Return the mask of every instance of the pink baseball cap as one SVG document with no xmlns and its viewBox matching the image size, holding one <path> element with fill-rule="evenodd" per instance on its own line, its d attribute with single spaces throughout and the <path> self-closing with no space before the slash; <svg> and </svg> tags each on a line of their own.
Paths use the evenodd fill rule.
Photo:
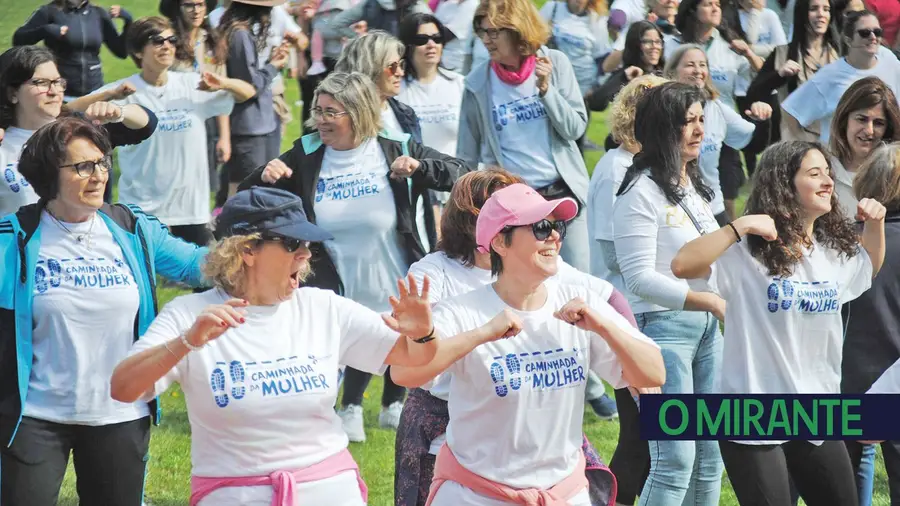
<svg viewBox="0 0 900 506">
<path fill-rule="evenodd" d="M 476 241 L 480 252 L 488 252 L 493 238 L 504 228 L 508 226 L 530 225 L 540 221 L 552 214 L 558 220 L 568 221 L 575 217 L 578 211 L 578 206 L 575 200 L 571 198 L 566 198 L 548 201 L 536 191 L 525 184 L 517 183 L 496 191 L 485 203 L 480 211 L 476 225 Z"/>
</svg>

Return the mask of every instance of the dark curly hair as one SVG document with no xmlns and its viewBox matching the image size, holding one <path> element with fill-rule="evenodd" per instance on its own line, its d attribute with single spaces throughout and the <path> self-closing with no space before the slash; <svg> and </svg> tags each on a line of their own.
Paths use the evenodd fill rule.
<svg viewBox="0 0 900 506">
<path fill-rule="evenodd" d="M 681 185 L 682 166 L 681 149 L 687 112 L 695 102 L 705 107 L 707 98 L 705 92 L 693 86 L 676 82 L 668 82 L 646 91 L 638 103 L 635 110 L 634 137 L 642 147 L 640 152 L 635 155 L 632 166 L 628 169 L 616 195 L 623 195 L 645 170 L 649 170 L 648 176 L 660 189 L 671 204 L 679 204 L 684 195 L 684 190 Z M 686 170 L 693 186 L 705 201 L 710 202 L 714 193 L 702 179 L 699 170 L 698 159 L 687 162 Z"/>
<path fill-rule="evenodd" d="M 183 13 L 181 7 L 181 0 L 163 0 L 159 7 L 160 14 L 168 18 L 171 23 L 178 40 L 175 57 L 180 61 L 193 63 L 199 65 L 204 62 L 195 62 L 195 51 L 190 39 L 192 27 Z M 205 32 L 205 43 L 207 48 L 214 51 L 217 47 L 218 41 L 217 31 L 213 29 L 207 16 L 203 21 L 201 27 Z M 208 14 L 216 7 L 216 0 L 203 0 Z"/>
<path fill-rule="evenodd" d="M 798 252 L 800 246 L 811 247 L 812 243 L 806 236 L 803 210 L 796 197 L 795 178 L 807 153 L 814 150 L 821 152 L 826 161 L 830 177 L 835 178 L 825 147 L 816 142 L 794 141 L 782 141 L 769 147 L 763 152 L 754 175 L 753 188 L 746 204 L 744 215 L 766 214 L 774 220 L 778 236 L 776 240 L 770 242 L 756 235 L 749 235 L 747 239 L 751 254 L 768 269 L 769 275 L 786 277 L 791 275 L 801 256 Z M 833 193 L 831 199 L 831 211 L 815 220 L 813 228 L 815 239 L 822 246 L 852 257 L 858 253 L 858 237 L 850 220 L 845 216 L 838 203 L 837 194 Z"/>
</svg>

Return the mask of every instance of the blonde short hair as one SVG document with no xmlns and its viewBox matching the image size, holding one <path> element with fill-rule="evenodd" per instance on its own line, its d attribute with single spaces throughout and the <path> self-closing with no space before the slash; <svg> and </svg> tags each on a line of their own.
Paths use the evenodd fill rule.
<svg viewBox="0 0 900 506">
<path fill-rule="evenodd" d="M 348 73 L 335 71 L 328 75 L 316 88 L 313 99 L 313 108 L 317 107 L 319 96 L 323 94 L 331 97 L 342 105 L 348 113 L 354 135 L 354 143 L 360 143 L 366 139 L 377 136 L 381 129 L 381 99 L 376 87 L 370 78 L 360 72 L 352 72 Z M 315 113 L 313 113 L 305 125 L 311 128 L 316 128 Z"/>
<path fill-rule="evenodd" d="M 900 210 L 900 143 L 895 142 L 887 145 L 883 145 L 877 148 L 867 157 L 858 170 L 853 183 L 854 194 L 857 199 L 870 198 L 882 203 L 890 211 Z"/>
<path fill-rule="evenodd" d="M 636 107 L 641 98 L 647 90 L 669 81 L 653 74 L 649 74 L 634 79 L 619 91 L 612 103 L 608 120 L 612 137 L 619 144 L 628 147 L 640 148 L 640 143 L 635 139 L 634 128 Z"/>
<path fill-rule="evenodd" d="M 701 52 L 706 59 L 708 68 L 704 88 L 710 100 L 714 100 L 719 97 L 719 92 L 712 83 L 709 70 L 709 58 L 704 48 L 697 44 L 690 43 L 679 46 L 666 61 L 664 69 L 664 77 L 677 81 L 677 68 L 685 54 L 691 50 L 697 50 Z"/>
<path fill-rule="evenodd" d="M 365 74 L 376 84 L 380 81 L 384 71 L 392 57 L 404 58 L 405 45 L 397 38 L 384 30 L 374 30 L 355 39 L 345 46 L 335 67 L 335 72 L 359 72 Z"/>
<path fill-rule="evenodd" d="M 247 275 L 246 271 L 247 267 L 243 259 L 243 254 L 253 249 L 261 239 L 260 233 L 255 234 L 230 236 L 211 244 L 205 262 L 202 267 L 203 274 L 219 288 L 231 295 L 242 294 L 246 287 Z"/>
<path fill-rule="evenodd" d="M 481 22 L 484 17 L 494 27 L 512 30 L 516 34 L 522 55 L 535 54 L 539 48 L 547 42 L 551 34 L 549 26 L 540 15 L 538 10 L 530 0 L 482 0 L 476 9 L 473 24 L 476 31 L 480 28 Z"/>
</svg>

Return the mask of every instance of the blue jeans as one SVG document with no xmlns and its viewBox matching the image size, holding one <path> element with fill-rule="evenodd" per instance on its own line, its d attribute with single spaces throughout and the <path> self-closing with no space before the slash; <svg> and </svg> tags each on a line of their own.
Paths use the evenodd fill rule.
<svg viewBox="0 0 900 506">
<path fill-rule="evenodd" d="M 859 506 L 871 506 L 872 502 L 874 482 L 876 451 L 876 446 L 871 444 L 862 444 L 862 455 L 859 467 L 856 473 L 856 478 L 859 497 Z"/>
<path fill-rule="evenodd" d="M 723 340 L 718 321 L 711 314 L 704 312 L 672 310 L 637 314 L 636 319 L 640 330 L 660 345 L 666 369 L 666 382 L 661 389 L 665 394 L 687 393 L 712 393 L 721 368 Z M 717 441 L 649 441 L 651 468 L 639 501 L 640 506 L 716 506 L 719 502 L 722 472 L 724 467 Z"/>
</svg>

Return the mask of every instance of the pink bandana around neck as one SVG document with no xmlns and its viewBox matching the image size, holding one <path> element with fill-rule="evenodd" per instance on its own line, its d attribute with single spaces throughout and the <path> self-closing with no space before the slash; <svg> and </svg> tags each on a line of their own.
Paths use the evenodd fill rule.
<svg viewBox="0 0 900 506">
<path fill-rule="evenodd" d="M 508 70 L 494 60 L 491 63 L 492 68 L 500 80 L 509 85 L 521 85 L 534 72 L 536 65 L 536 55 L 528 55 L 522 62 L 519 69 L 515 71 Z"/>
</svg>

